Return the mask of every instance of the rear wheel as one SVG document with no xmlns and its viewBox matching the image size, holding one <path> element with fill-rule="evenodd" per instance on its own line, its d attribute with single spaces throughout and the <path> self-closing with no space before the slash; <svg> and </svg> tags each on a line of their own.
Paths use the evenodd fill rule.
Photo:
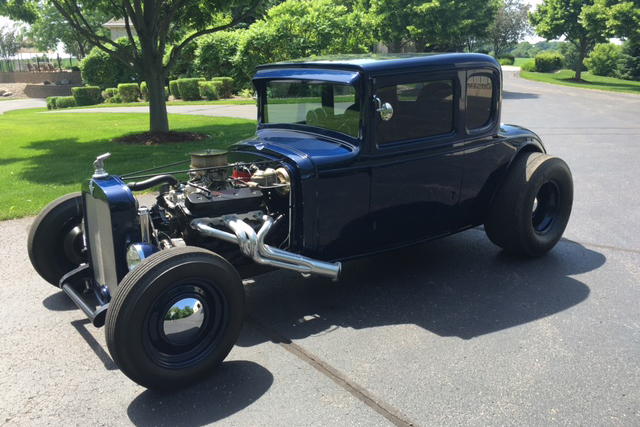
<svg viewBox="0 0 640 427">
<path fill-rule="evenodd" d="M 527 153 L 518 158 L 510 168 L 492 203 L 488 217 L 485 223 L 485 229 L 488 236 L 493 243 L 512 253 L 534 257 L 543 255 L 552 249 L 560 239 L 568 223 L 571 211 L 573 198 L 573 183 L 571 173 L 565 162 L 560 159 L 541 153 Z"/>
<path fill-rule="evenodd" d="M 86 261 L 86 253 L 81 226 L 83 214 L 82 207 L 82 198 L 80 193 L 71 193 L 55 200 L 45 207 L 35 219 L 29 231 L 27 246 L 30 260 L 34 268 L 42 278 L 53 285 L 58 286 L 60 278 L 67 273 Z"/>
<path fill-rule="evenodd" d="M 182 247 L 161 251 L 144 260 L 124 277 L 107 311 L 105 334 L 108 348 L 115 362 L 124 374 L 139 384 L 151 389 L 174 389 L 192 384 L 206 377 L 223 361 L 234 345 L 240 332 L 244 315 L 244 290 L 238 273 L 225 259 L 209 251 L 193 247 Z"/>
</svg>

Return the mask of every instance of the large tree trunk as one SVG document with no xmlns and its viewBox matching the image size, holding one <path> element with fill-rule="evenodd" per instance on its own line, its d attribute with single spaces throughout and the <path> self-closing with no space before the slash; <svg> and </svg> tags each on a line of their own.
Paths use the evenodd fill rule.
<svg viewBox="0 0 640 427">
<path fill-rule="evenodd" d="M 164 88 L 164 75 L 159 75 L 153 71 L 151 71 L 146 78 L 148 94 L 150 119 L 150 131 L 155 132 L 168 132 L 169 128 L 168 117 L 166 107 L 166 102 Z"/>
<path fill-rule="evenodd" d="M 581 80 L 581 75 L 583 67 L 583 61 L 586 56 L 586 52 L 588 48 L 588 44 L 587 44 L 586 40 L 582 39 L 583 40 L 580 40 L 579 52 L 579 56 L 575 71 L 575 78 L 576 82 Z"/>
</svg>

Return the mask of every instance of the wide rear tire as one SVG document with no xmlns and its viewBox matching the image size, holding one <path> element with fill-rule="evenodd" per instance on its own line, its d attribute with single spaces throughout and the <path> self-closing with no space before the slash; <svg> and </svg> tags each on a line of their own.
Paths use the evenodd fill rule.
<svg viewBox="0 0 640 427">
<path fill-rule="evenodd" d="M 226 357 L 236 342 L 243 323 L 245 295 L 241 279 L 236 270 L 223 258 L 209 251 L 194 247 L 182 247 L 161 251 L 144 260 L 124 277 L 108 308 L 105 329 L 107 346 L 115 362 L 124 374 L 137 383 L 151 389 L 176 389 L 190 385 L 208 376 Z"/>
<path fill-rule="evenodd" d="M 71 193 L 55 200 L 45 207 L 35 219 L 29 230 L 27 246 L 29 258 L 35 270 L 44 280 L 57 287 L 62 276 L 86 261 L 86 251 L 84 245 L 81 227 L 83 214 L 81 193 Z"/>
<path fill-rule="evenodd" d="M 523 256 L 535 257 L 543 255 L 552 249 L 560 239 L 568 223 L 572 207 L 573 197 L 573 183 L 571 173 L 565 162 L 560 159 L 541 153 L 526 153 L 519 157 L 509 169 L 492 202 L 485 226 L 486 233 L 492 242 L 506 251 Z"/>
</svg>

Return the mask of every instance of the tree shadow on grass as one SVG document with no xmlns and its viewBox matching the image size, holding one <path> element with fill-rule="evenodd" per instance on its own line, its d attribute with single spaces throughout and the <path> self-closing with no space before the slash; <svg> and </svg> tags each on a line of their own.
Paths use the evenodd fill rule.
<svg viewBox="0 0 640 427">
<path fill-rule="evenodd" d="M 32 183 L 50 185 L 66 185 L 79 184 L 92 176 L 94 170 L 92 164 L 97 156 L 110 151 L 111 156 L 105 163 L 105 168 L 109 173 L 118 175 L 189 159 L 190 152 L 211 148 L 225 148 L 231 144 L 255 134 L 255 123 L 235 123 L 224 125 L 191 127 L 187 128 L 176 126 L 176 130 L 208 134 L 213 138 L 196 142 L 153 146 L 131 145 L 119 144 L 105 139 L 88 142 L 80 142 L 74 138 L 34 141 L 25 148 L 39 152 L 39 154 L 30 158 L 20 174 L 21 179 Z"/>
<path fill-rule="evenodd" d="M 11 164 L 27 160 L 27 158 L 8 158 L 4 159 L 0 159 L 0 167 L 2 166 L 6 166 Z"/>
<path fill-rule="evenodd" d="M 590 292 L 587 286 L 570 276 L 594 270 L 607 262 L 604 256 L 573 242 L 563 241 L 551 252 L 542 258 L 524 259 L 509 256 L 491 244 L 481 230 L 475 229 L 448 238 L 344 264 L 341 280 L 337 283 L 321 279 L 306 280 L 293 273 L 281 271 L 258 277 L 253 285 L 248 285 L 248 312 L 250 317 L 290 339 L 301 339 L 343 328 L 356 330 L 390 325 L 413 324 L 442 337 L 457 337 L 467 340 L 539 320 L 571 308 L 587 299 Z M 237 345 L 251 346 L 261 342 L 241 342 Z"/>
</svg>

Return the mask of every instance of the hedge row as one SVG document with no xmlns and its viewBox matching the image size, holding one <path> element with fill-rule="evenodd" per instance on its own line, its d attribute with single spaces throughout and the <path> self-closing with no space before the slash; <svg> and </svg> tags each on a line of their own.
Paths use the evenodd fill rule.
<svg viewBox="0 0 640 427">
<path fill-rule="evenodd" d="M 203 81 L 199 82 L 199 92 L 201 97 L 210 100 L 216 100 L 220 98 L 220 94 L 223 89 L 223 83 L 219 81 Z"/>
<path fill-rule="evenodd" d="M 56 101 L 56 109 L 62 109 L 72 107 L 76 107 L 77 105 L 75 98 L 72 96 L 68 96 L 64 97 L 58 97 Z"/>
<path fill-rule="evenodd" d="M 99 86 L 86 86 L 84 87 L 76 87 L 72 88 L 73 97 L 78 107 L 79 106 L 86 106 L 100 104 L 103 100 Z"/>
<path fill-rule="evenodd" d="M 204 98 L 208 100 L 214 100 L 222 98 L 228 98 L 232 97 L 233 89 L 233 79 L 229 77 L 218 77 L 211 80 L 213 81 L 207 81 L 203 78 L 189 78 L 173 80 L 169 82 L 170 93 L 177 99 L 182 99 L 186 101 L 197 100 Z"/>
<path fill-rule="evenodd" d="M 558 70 L 562 68 L 564 60 L 564 56 L 558 53 L 546 52 L 538 54 L 535 58 L 535 68 L 537 72 L 553 72 Z"/>
</svg>

